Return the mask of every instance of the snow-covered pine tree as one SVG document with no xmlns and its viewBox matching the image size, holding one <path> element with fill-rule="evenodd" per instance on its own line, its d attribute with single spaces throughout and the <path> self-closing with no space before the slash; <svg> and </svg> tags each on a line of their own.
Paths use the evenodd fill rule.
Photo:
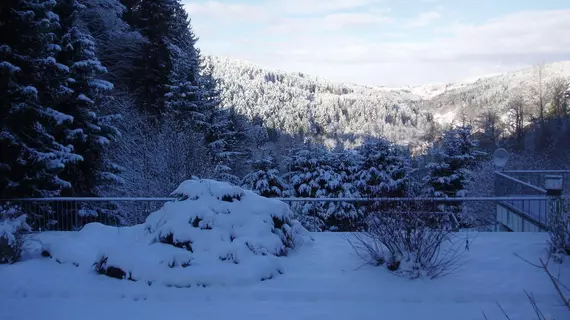
<svg viewBox="0 0 570 320">
<path fill-rule="evenodd" d="M 66 85 L 69 91 L 57 106 L 57 110 L 73 117 L 73 121 L 69 123 L 56 134 L 64 141 L 74 146 L 74 151 L 83 158 L 83 161 L 68 165 L 62 173 L 62 177 L 71 183 L 71 188 L 64 190 L 63 195 L 89 197 L 102 195 L 101 189 L 110 184 L 119 183 L 123 180 L 118 175 L 118 166 L 108 161 L 104 154 L 108 149 L 109 145 L 119 134 L 112 122 L 120 117 L 116 115 L 104 115 L 102 105 L 110 99 L 109 95 L 114 85 L 100 78 L 107 70 L 102 66 L 96 55 L 95 43 L 92 37 L 82 26 L 79 19 L 80 11 L 86 8 L 76 0 L 60 0 L 54 10 L 59 16 L 61 36 L 60 44 L 62 49 L 57 56 L 58 62 L 68 66 L 69 71 L 66 76 Z M 107 206 L 103 207 L 90 204 L 79 211 L 84 215 L 94 216 L 102 214 L 116 214 Z"/>
<path fill-rule="evenodd" d="M 173 119 L 177 121 L 176 127 L 182 130 L 188 130 L 203 131 L 206 119 L 205 107 L 201 101 L 202 98 L 200 84 L 200 57 L 198 49 L 195 47 L 197 39 L 194 34 L 187 14 L 180 2 L 174 1 L 172 5 L 173 15 L 170 22 L 171 26 L 169 32 L 167 43 L 167 47 L 170 53 L 170 59 L 172 63 L 166 95 L 166 110 L 173 114 Z"/>
<path fill-rule="evenodd" d="M 241 179 L 233 173 L 232 166 L 232 161 L 241 155 L 241 152 L 235 151 L 234 146 L 236 133 L 233 129 L 228 110 L 217 108 L 209 111 L 207 121 L 207 126 L 206 130 L 205 141 L 210 152 L 211 162 L 213 166 L 213 171 L 212 175 L 214 179 L 229 182 L 238 185 Z"/>
<path fill-rule="evenodd" d="M 246 175 L 243 179 L 241 185 L 245 188 L 251 190 L 260 195 L 266 197 L 283 197 L 284 193 L 287 189 L 286 183 L 281 178 L 273 157 L 269 156 L 259 160 L 254 161 L 252 165 L 253 171 Z"/>
<path fill-rule="evenodd" d="M 385 139 L 368 137 L 363 142 L 357 150 L 361 157 L 362 161 L 358 176 L 357 182 L 359 190 L 362 196 L 370 198 L 379 197 L 406 197 L 409 182 L 408 177 L 408 173 L 411 169 L 411 162 L 404 149 Z"/>
<path fill-rule="evenodd" d="M 472 174 L 471 169 L 476 165 L 478 160 L 482 153 L 476 150 L 477 145 L 471 136 L 471 126 L 457 127 L 444 132 L 441 140 L 438 146 L 433 148 L 431 153 L 437 162 L 432 162 L 427 165 L 428 173 L 424 180 L 428 188 L 427 195 L 437 197 L 463 197 L 467 195 L 467 184 L 470 179 Z M 463 226 L 469 225 L 471 222 L 469 218 L 461 215 L 461 205 L 446 205 L 444 209 L 456 213 L 459 221 Z"/>
<path fill-rule="evenodd" d="M 412 196 L 407 192 L 413 182 L 409 176 L 411 169 L 411 163 L 410 158 L 402 147 L 382 138 L 367 137 L 357 149 L 361 158 L 360 169 L 355 180 L 359 191 L 362 197 L 369 198 L 392 197 L 401 197 Z M 361 210 L 368 213 L 395 208 L 402 205 L 401 203 L 389 202 L 383 203 L 366 203 L 361 206 Z"/>
<path fill-rule="evenodd" d="M 70 183 L 57 176 L 69 162 L 81 161 L 81 157 L 73 153 L 73 147 L 63 143 L 54 136 L 54 129 L 74 119 L 69 115 L 56 111 L 52 105 L 60 95 L 67 91 L 61 84 L 61 73 L 66 71 L 66 67 L 56 62 L 54 56 L 61 48 L 53 41 L 57 38 L 54 32 L 58 29 L 58 17 L 52 10 L 56 2 L 52 0 L 26 0 L 3 3 L 0 12 L 0 75 L 0 196 L 5 197 L 46 197 L 59 195 L 61 189 L 70 187 Z"/>
<path fill-rule="evenodd" d="M 218 84 L 218 80 L 213 77 L 212 72 L 212 65 L 207 64 L 203 66 L 200 77 L 200 98 L 201 109 L 206 113 L 205 134 L 205 141 L 210 152 L 211 161 L 213 168 L 213 178 L 218 180 L 225 181 L 238 185 L 241 180 L 234 172 L 233 168 L 236 160 L 244 154 L 238 150 L 238 145 L 243 138 L 243 133 L 232 110 L 220 108 L 220 102 Z"/>
<path fill-rule="evenodd" d="M 130 91 L 134 93 L 137 107 L 154 117 L 161 118 L 166 112 L 165 97 L 168 92 L 168 86 L 173 66 L 169 45 L 171 41 L 172 22 L 176 13 L 176 8 L 180 4 L 178 0 L 123 0 L 126 9 L 124 17 L 129 25 L 145 37 L 139 57 L 133 62 L 133 69 L 130 75 Z"/>
<path fill-rule="evenodd" d="M 332 198 L 357 196 L 357 192 L 347 175 L 341 170 L 347 164 L 341 165 L 342 161 L 338 154 L 331 153 L 319 146 L 311 146 L 311 149 L 302 148 L 294 149 L 287 161 L 288 173 L 284 176 L 291 189 L 290 196 L 309 198 Z M 320 201 L 318 202 L 297 202 L 293 204 L 293 208 L 298 214 L 300 220 L 307 229 L 314 231 L 347 231 L 355 229 L 360 215 L 354 204 L 343 202 Z"/>
</svg>

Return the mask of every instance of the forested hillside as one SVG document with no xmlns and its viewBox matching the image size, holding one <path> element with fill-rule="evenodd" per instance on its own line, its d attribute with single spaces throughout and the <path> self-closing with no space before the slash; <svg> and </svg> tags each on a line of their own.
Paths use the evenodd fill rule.
<svg viewBox="0 0 570 320">
<path fill-rule="evenodd" d="M 233 107 L 239 113 L 251 118 L 259 117 L 265 122 L 266 126 L 290 134 L 303 134 L 310 133 L 316 135 L 329 147 L 335 147 L 339 142 L 349 145 L 359 142 L 365 136 L 385 137 L 399 144 L 406 145 L 411 142 L 417 143 L 430 126 L 430 116 L 423 107 L 419 97 L 408 92 L 334 83 L 326 80 L 302 74 L 293 74 L 265 69 L 249 63 L 210 56 L 205 59 L 212 67 L 214 76 L 221 80 L 222 104 L 227 107 Z"/>
<path fill-rule="evenodd" d="M 437 84 L 406 88 L 385 88 L 336 83 L 299 73 L 288 73 L 263 68 L 250 63 L 210 56 L 205 59 L 213 65 L 213 74 L 221 80 L 222 104 L 250 118 L 259 117 L 270 127 L 289 133 L 307 132 L 311 130 L 330 146 L 334 146 L 338 142 L 358 143 L 358 137 L 369 136 L 384 137 L 399 144 L 406 145 L 411 144 L 414 151 L 424 151 L 440 132 L 452 124 L 468 124 L 474 127 L 474 132 L 482 132 L 489 121 L 495 121 L 497 138 L 507 138 L 532 123 L 532 119 L 540 118 L 540 109 L 544 116 L 563 95 L 570 78 L 570 61 L 538 66 L 515 72 L 486 77 L 470 82 L 451 84 Z M 517 125 L 517 114 L 524 113 L 522 127 Z M 525 106 L 517 113 L 515 109 L 517 99 Z"/>
</svg>

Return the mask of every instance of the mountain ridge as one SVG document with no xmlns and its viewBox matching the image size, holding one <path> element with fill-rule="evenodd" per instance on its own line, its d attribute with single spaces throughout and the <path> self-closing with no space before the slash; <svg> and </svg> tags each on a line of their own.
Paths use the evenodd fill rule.
<svg viewBox="0 0 570 320">
<path fill-rule="evenodd" d="M 359 144 L 359 139 L 364 136 L 381 136 L 400 144 L 406 144 L 422 149 L 430 142 L 433 131 L 461 118 L 474 122 L 482 113 L 491 108 L 503 114 L 513 94 L 523 95 L 530 106 L 533 102 L 532 88 L 535 84 L 536 66 L 516 71 L 481 77 L 468 81 L 395 88 L 335 82 L 327 79 L 298 72 L 289 72 L 263 67 L 251 62 L 216 56 L 205 56 L 205 63 L 211 65 L 214 77 L 221 79 L 222 107 L 232 108 L 251 119 L 256 118 L 263 120 L 268 127 L 290 134 L 311 134 L 328 146 Z M 543 65 L 543 86 L 560 77 L 566 81 L 570 80 L 570 60 Z M 509 119 L 503 118 L 507 128 Z"/>
</svg>

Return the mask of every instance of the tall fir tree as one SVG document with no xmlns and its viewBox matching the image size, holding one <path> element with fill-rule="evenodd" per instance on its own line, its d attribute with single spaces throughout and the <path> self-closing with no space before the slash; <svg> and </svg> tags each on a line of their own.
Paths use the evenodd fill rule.
<svg viewBox="0 0 570 320">
<path fill-rule="evenodd" d="M 134 30 L 140 33 L 145 39 L 142 45 L 140 56 L 134 61 L 131 76 L 130 90 L 134 93 L 137 107 L 142 111 L 148 113 L 150 116 L 160 118 L 166 113 L 165 97 L 168 92 L 168 86 L 173 64 L 169 47 L 172 28 L 171 20 L 175 15 L 176 5 L 180 3 L 176 0 L 122 0 L 127 9 L 124 14 L 125 19 Z"/>
<path fill-rule="evenodd" d="M 427 195 L 437 197 L 462 197 L 467 196 L 467 187 L 468 183 L 472 178 L 472 170 L 483 153 L 476 150 L 477 144 L 472 138 L 470 125 L 465 127 L 458 127 L 449 130 L 444 133 L 439 146 L 434 148 L 431 152 L 436 162 L 432 162 L 427 165 L 428 173 L 424 180 L 427 185 Z M 470 225 L 471 221 L 470 217 L 463 215 L 462 206 L 457 204 L 440 206 L 441 210 L 448 211 L 455 214 L 461 226 L 465 227 Z"/>
<path fill-rule="evenodd" d="M 97 58 L 94 40 L 87 30 L 83 29 L 78 18 L 80 13 L 85 7 L 76 0 L 60 0 L 54 10 L 60 16 L 61 34 L 61 51 L 57 57 L 59 62 L 69 67 L 69 71 L 66 78 L 67 86 L 70 90 L 65 98 L 58 106 L 58 110 L 73 117 L 73 121 L 60 130 L 58 134 L 61 139 L 74 146 L 74 151 L 82 157 L 84 161 L 68 165 L 61 175 L 71 183 L 71 187 L 63 193 L 69 196 L 101 196 L 101 188 L 109 184 L 120 182 L 118 175 L 118 167 L 108 161 L 104 154 L 111 142 L 119 135 L 118 131 L 113 125 L 113 120 L 119 117 L 115 115 L 102 115 L 103 109 L 102 104 L 110 100 L 109 95 L 113 88 L 112 84 L 100 78 L 107 71 Z"/>
<path fill-rule="evenodd" d="M 53 0 L 12 0 L 2 3 L 0 13 L 0 80 L 0 196 L 5 197 L 46 197 L 59 195 L 61 189 L 70 187 L 70 183 L 57 176 L 65 168 L 66 164 L 82 160 L 80 156 L 73 153 L 73 147 L 64 143 L 54 135 L 54 130 L 74 120 L 69 115 L 56 111 L 54 104 L 69 91 L 62 83 L 62 74 L 68 71 L 65 66 L 58 63 L 54 57 L 61 48 L 56 42 L 56 32 L 59 28 L 58 17 L 52 10 L 57 2 Z"/>
</svg>

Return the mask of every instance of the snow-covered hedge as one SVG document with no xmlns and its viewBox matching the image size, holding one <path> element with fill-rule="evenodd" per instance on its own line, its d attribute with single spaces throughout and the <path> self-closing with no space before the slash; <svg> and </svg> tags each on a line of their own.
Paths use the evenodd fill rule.
<svg viewBox="0 0 570 320">
<path fill-rule="evenodd" d="M 50 255 L 61 263 L 72 263 L 80 267 L 88 265 L 100 273 L 117 278 L 168 286 L 183 287 L 237 284 L 268 280 L 286 271 L 280 265 L 280 257 L 285 256 L 310 238 L 307 231 L 294 219 L 287 204 L 279 201 L 262 197 L 254 193 L 224 182 L 194 179 L 183 182 L 173 193 L 179 200 L 166 203 L 161 209 L 151 214 L 144 224 L 126 228 L 117 228 L 94 224 L 88 225 L 70 237 L 60 238 L 47 246 Z"/>
<path fill-rule="evenodd" d="M 0 264 L 4 264 L 15 263 L 20 259 L 24 245 L 24 233 L 31 230 L 26 221 L 26 215 L 21 214 L 18 206 L 7 204 L 3 205 L 0 205 Z"/>
</svg>

